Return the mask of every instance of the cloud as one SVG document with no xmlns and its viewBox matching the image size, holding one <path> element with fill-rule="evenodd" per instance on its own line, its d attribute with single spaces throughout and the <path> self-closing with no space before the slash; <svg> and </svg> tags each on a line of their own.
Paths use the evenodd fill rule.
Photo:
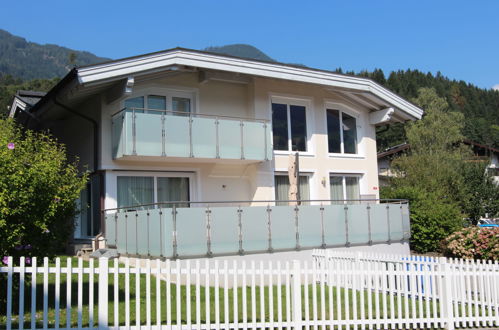
<svg viewBox="0 0 499 330">
<path fill-rule="evenodd" d="M 498 91 L 499 91 L 499 84 L 497 84 L 493 86 L 492 85 L 492 89 Z"/>
</svg>

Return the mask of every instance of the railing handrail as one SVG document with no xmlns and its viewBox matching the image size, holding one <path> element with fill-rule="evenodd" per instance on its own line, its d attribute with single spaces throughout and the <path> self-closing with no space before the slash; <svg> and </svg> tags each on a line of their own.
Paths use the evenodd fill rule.
<svg viewBox="0 0 499 330">
<path fill-rule="evenodd" d="M 239 117 L 229 116 L 223 115 L 205 114 L 189 112 L 185 112 L 169 110 L 155 109 L 146 108 L 130 107 L 125 107 L 111 115 L 111 118 L 119 114 L 124 111 L 129 110 L 133 112 L 138 111 L 152 111 L 168 113 L 175 114 L 179 114 L 186 117 L 205 117 L 217 119 L 224 119 L 242 121 L 258 122 L 263 123 L 270 123 L 270 120 L 266 119 Z"/>
<path fill-rule="evenodd" d="M 402 204 L 406 204 L 410 201 L 406 199 L 336 199 L 323 199 L 305 200 L 251 200 L 219 201 L 177 201 L 161 202 L 141 204 L 137 205 L 103 209 L 102 212 L 114 211 L 121 210 L 132 209 L 144 207 L 165 205 L 192 204 L 203 204 L 203 206 L 213 204 L 239 204 L 248 203 L 246 204 L 255 203 L 265 203 L 270 206 L 270 204 L 283 203 L 297 203 L 320 202 L 321 204 L 325 202 L 335 203 L 339 202 L 343 203 L 348 202 L 376 202 L 385 203 Z"/>
</svg>

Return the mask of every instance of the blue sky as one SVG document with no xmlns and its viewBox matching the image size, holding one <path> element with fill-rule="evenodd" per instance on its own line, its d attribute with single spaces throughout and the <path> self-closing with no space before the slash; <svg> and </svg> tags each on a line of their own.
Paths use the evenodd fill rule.
<svg viewBox="0 0 499 330">
<path fill-rule="evenodd" d="M 0 28 L 38 43 L 51 43 L 80 50 L 86 50 L 103 57 L 120 58 L 180 46 L 188 48 L 202 49 L 208 46 L 242 43 L 254 45 L 278 61 L 304 64 L 314 68 L 356 70 L 380 68 L 387 72 L 400 69 L 416 69 L 434 72 L 439 71 L 453 79 L 464 80 L 484 88 L 490 88 L 499 83 L 499 1 L 443 1 L 383 1 L 291 1 L 254 0 L 248 1 L 124 1 L 103 0 L 67 1 L 16 1 L 1 1 L 0 9 L 3 14 L 0 23 Z"/>
</svg>

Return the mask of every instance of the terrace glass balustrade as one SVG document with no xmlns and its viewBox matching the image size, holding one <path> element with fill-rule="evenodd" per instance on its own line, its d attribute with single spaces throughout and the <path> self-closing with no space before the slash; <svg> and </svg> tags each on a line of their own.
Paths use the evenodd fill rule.
<svg viewBox="0 0 499 330">
<path fill-rule="evenodd" d="M 115 159 L 131 156 L 150 156 L 198 158 L 211 159 L 234 159 L 254 161 L 272 160 L 271 127 L 269 121 L 186 113 L 170 111 L 132 108 L 126 108 L 112 116 L 112 152 Z"/>
<path fill-rule="evenodd" d="M 377 201 L 367 202 L 349 201 L 345 204 L 334 201 L 308 201 L 307 205 L 283 205 L 275 206 L 275 202 L 259 202 L 260 206 L 242 206 L 256 202 L 242 203 L 231 202 L 225 203 L 199 203 L 187 202 L 192 207 L 177 207 L 181 202 L 151 205 L 145 210 L 130 208 L 104 210 L 105 234 L 108 246 L 117 248 L 120 254 L 172 258 L 184 258 L 206 256 L 217 256 L 318 248 L 376 244 L 408 240 L 410 236 L 409 211 L 407 202 L 391 200 L 381 203 Z"/>
</svg>

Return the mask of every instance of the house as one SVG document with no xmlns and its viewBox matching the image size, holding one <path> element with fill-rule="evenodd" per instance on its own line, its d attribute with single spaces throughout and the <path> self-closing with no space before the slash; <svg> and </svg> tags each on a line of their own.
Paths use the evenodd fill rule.
<svg viewBox="0 0 499 330">
<path fill-rule="evenodd" d="M 181 48 L 167 50 L 73 69 L 51 90 L 35 104 L 21 111 L 14 104 L 11 115 L 30 128 L 48 130 L 66 145 L 69 153 L 78 157 L 80 169 L 91 173 L 89 184 L 80 199 L 82 210 L 76 224 L 75 242 L 84 242 L 102 232 L 109 246 L 117 247 L 120 253 L 169 257 L 238 254 L 319 247 L 364 245 L 380 243 L 405 243 L 409 234 L 408 205 L 403 201 L 381 204 L 379 200 L 375 126 L 420 119 L 422 110 L 371 80 L 298 66 L 241 58 Z M 299 187 L 301 203 L 287 203 L 289 187 L 288 168 L 290 155 L 299 155 Z"/>
<path fill-rule="evenodd" d="M 495 183 L 499 184 L 499 149 L 472 141 L 466 138 L 462 143 L 471 147 L 473 155 L 468 161 L 477 162 L 488 162 L 487 171 L 492 176 Z M 392 160 L 410 149 L 410 145 L 407 143 L 402 143 L 404 144 L 397 145 L 387 149 L 377 154 L 378 162 L 379 181 L 381 186 L 388 185 L 391 178 L 398 174 L 391 169 L 391 164 Z"/>
</svg>

